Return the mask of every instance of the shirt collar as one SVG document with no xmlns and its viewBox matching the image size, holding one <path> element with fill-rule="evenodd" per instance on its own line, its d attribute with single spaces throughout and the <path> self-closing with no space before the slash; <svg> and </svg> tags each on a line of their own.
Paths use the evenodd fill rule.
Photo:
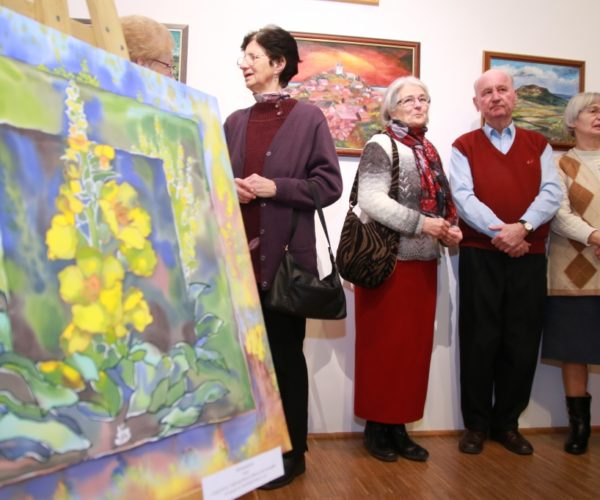
<svg viewBox="0 0 600 500">
<path fill-rule="evenodd" d="M 504 129 L 503 128 L 502 134 L 496 131 L 496 130 L 486 123 L 483 126 L 483 130 L 486 136 L 491 140 L 491 137 L 494 136 L 499 138 L 503 135 L 507 134 L 510 137 L 514 137 L 515 133 L 515 127 L 514 122 L 511 121 L 510 125 Z"/>
</svg>

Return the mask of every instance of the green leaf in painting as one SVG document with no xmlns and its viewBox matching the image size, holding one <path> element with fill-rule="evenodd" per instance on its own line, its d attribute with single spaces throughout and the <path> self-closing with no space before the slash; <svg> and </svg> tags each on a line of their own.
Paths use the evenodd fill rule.
<svg viewBox="0 0 600 500">
<path fill-rule="evenodd" d="M 133 389 L 135 388 L 135 370 L 134 372 L 135 364 L 131 360 L 127 359 L 122 359 L 119 365 L 119 369 L 120 375 L 122 379 L 126 385 Z"/>
<path fill-rule="evenodd" d="M 142 342 L 134 345 L 131 349 L 131 353 L 142 352 L 144 353 L 144 358 L 145 362 L 155 366 L 160 363 L 163 356 L 162 352 L 155 346 L 147 342 Z"/>
<path fill-rule="evenodd" d="M 177 407 L 175 407 L 161 419 L 160 423 L 165 426 L 161 432 L 162 435 L 167 434 L 172 427 L 179 428 L 186 427 L 195 423 L 200 415 L 200 409 L 192 407 L 182 410 Z"/>
<path fill-rule="evenodd" d="M 147 411 L 151 401 L 151 391 L 154 386 L 152 383 L 155 379 L 157 370 L 152 365 L 141 361 L 134 364 L 134 385 L 135 389 L 130 398 L 128 408 L 127 417 L 136 416 L 144 413 Z"/>
<path fill-rule="evenodd" d="M 131 361 L 135 362 L 139 361 L 144 360 L 146 353 L 146 352 L 142 350 L 137 350 L 139 351 L 133 351 L 128 357 Z"/>
<path fill-rule="evenodd" d="M 190 366 L 184 354 L 180 352 L 172 356 L 173 367 L 171 371 L 169 379 L 171 384 L 177 383 L 185 377 L 190 368 Z"/>
<path fill-rule="evenodd" d="M 75 433 L 67 426 L 58 421 L 53 420 L 39 421 L 35 421 L 24 419 L 12 414 L 7 414 L 0 418 L 0 441 L 8 440 L 26 435 L 28 439 L 35 440 L 43 443 L 57 453 L 66 453 L 70 451 L 74 451 L 85 450 L 91 447 L 90 441 L 83 437 Z"/>
<path fill-rule="evenodd" d="M 223 384 L 217 381 L 207 381 L 202 384 L 192 393 L 193 401 L 193 406 L 200 407 L 207 403 L 211 403 L 219 400 L 229 392 Z"/>
<path fill-rule="evenodd" d="M 165 406 L 169 388 L 169 380 L 166 378 L 159 382 L 154 391 L 152 392 L 151 399 L 148 409 L 149 413 L 156 413 L 161 407 Z"/>
<path fill-rule="evenodd" d="M 79 353 L 75 353 L 71 356 L 65 360 L 65 362 L 79 372 L 85 381 L 99 380 L 99 373 L 97 367 L 94 362 L 90 357 L 83 355 Z"/>
<path fill-rule="evenodd" d="M 196 348 L 198 355 L 197 354 L 198 361 L 197 366 L 200 371 L 203 363 L 209 363 L 222 369 L 227 371 L 228 367 L 226 361 L 224 357 L 220 352 L 212 351 Z"/>
<path fill-rule="evenodd" d="M 40 420 L 46 412 L 42 412 L 39 407 L 21 402 L 14 397 L 14 395 L 7 391 L 0 391 L 0 406 L 4 406 L 9 412 L 21 417 L 33 420 Z"/>
<path fill-rule="evenodd" d="M 79 411 L 84 415 L 89 418 L 93 420 L 106 421 L 112 421 L 113 417 L 109 413 L 105 406 L 91 401 L 80 401 L 77 406 Z"/>
<path fill-rule="evenodd" d="M 99 374 L 100 376 L 98 381 L 92 381 L 91 386 L 98 394 L 101 398 L 95 398 L 95 402 L 107 409 L 108 413 L 112 416 L 116 416 L 120 411 L 123 401 L 121 390 L 115 382 L 102 370 Z"/>
<path fill-rule="evenodd" d="M 193 302 L 199 299 L 201 295 L 210 289 L 210 285 L 206 283 L 200 282 L 190 282 L 188 289 L 188 295 L 191 301 Z"/>
<path fill-rule="evenodd" d="M 13 352 L 5 352 L 0 354 L 0 367 L 4 367 L 6 369 L 20 374 L 24 376 L 26 375 L 40 379 L 42 378 L 35 365 L 31 360 Z"/>
<path fill-rule="evenodd" d="M 196 361 L 196 354 L 194 348 L 188 344 L 183 342 L 176 344 L 173 350 L 175 352 L 180 350 L 185 355 L 187 362 L 190 366 L 194 366 Z"/>
<path fill-rule="evenodd" d="M 165 406 L 172 407 L 175 403 L 178 400 L 185 394 L 186 386 L 186 382 L 182 379 L 174 385 L 170 387 L 167 396 Z"/>
<path fill-rule="evenodd" d="M 207 336 L 216 334 L 220 329 L 223 326 L 224 322 L 222 319 L 211 313 L 206 313 L 203 317 L 199 319 L 195 326 L 195 331 L 198 338 L 202 338 Z"/>
</svg>

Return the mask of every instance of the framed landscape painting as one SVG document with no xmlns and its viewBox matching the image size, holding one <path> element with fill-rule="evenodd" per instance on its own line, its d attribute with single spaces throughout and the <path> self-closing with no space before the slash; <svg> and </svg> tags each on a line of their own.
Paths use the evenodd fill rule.
<svg viewBox="0 0 600 500">
<path fill-rule="evenodd" d="M 292 97 L 313 103 L 321 109 L 326 117 L 339 155 L 359 156 L 367 140 L 382 127 L 379 118 L 380 106 L 386 87 L 398 77 L 412 75 L 419 76 L 420 46 L 419 42 L 411 42 L 303 33 L 292 33 L 298 43 L 301 61 L 299 72 L 289 84 Z"/>
<path fill-rule="evenodd" d="M 495 68 L 503 70 L 512 76 L 517 94 L 517 104 L 513 114 L 515 125 L 539 132 L 544 135 L 555 149 L 568 149 L 574 145 L 574 140 L 563 128 L 562 117 L 569 99 L 574 95 L 584 90 L 585 72 L 585 62 L 581 61 L 491 52 L 485 51 L 484 56 L 484 70 Z"/>
<path fill-rule="evenodd" d="M 174 42 L 173 53 L 173 75 L 176 80 L 186 83 L 187 63 L 188 37 L 188 25 L 176 24 L 165 24 L 173 38 Z"/>
</svg>

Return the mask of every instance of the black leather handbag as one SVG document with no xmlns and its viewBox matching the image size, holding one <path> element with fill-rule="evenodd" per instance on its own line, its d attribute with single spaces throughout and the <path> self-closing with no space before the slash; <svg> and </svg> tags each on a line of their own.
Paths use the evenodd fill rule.
<svg viewBox="0 0 600 500">
<path fill-rule="evenodd" d="M 400 237 L 399 233 L 375 221 L 363 223 L 353 210 L 357 203 L 358 179 L 359 175 L 357 171 L 349 199 L 349 208 L 341 232 L 336 258 L 340 275 L 346 280 L 356 285 L 368 288 L 375 288 L 388 278 L 395 268 Z M 391 186 L 388 194 L 392 199 L 397 200 L 399 185 L 399 159 L 397 147 L 394 141 L 390 136 L 392 144 L 392 157 Z"/>
<path fill-rule="evenodd" d="M 331 273 L 321 280 L 316 276 L 299 266 L 286 247 L 284 256 L 273 280 L 271 288 L 267 291 L 264 301 L 265 307 L 295 316 L 319 319 L 342 319 L 346 317 L 346 303 L 345 296 L 332 251 L 328 233 L 318 193 L 314 185 L 309 183 L 310 190 L 328 243 L 328 250 L 332 268 Z M 296 229 L 298 217 L 296 210 L 294 210 L 292 218 L 291 242 Z"/>
</svg>

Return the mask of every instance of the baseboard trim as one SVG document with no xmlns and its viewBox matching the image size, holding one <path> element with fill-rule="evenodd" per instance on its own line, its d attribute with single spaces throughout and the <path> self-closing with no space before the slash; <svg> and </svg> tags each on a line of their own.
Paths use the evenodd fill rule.
<svg viewBox="0 0 600 500">
<path fill-rule="evenodd" d="M 356 432 L 343 432 L 321 433 L 309 433 L 308 437 L 311 439 L 345 439 L 356 438 L 362 436 L 361 430 Z M 545 427 L 523 428 L 519 428 L 520 433 L 528 435 L 537 434 L 567 433 L 568 427 L 561 426 L 563 427 Z M 411 435 L 418 436 L 458 436 L 463 433 L 463 429 L 458 430 L 419 430 L 411 431 Z M 596 432 L 600 431 L 600 426 L 592 426 L 592 432 Z"/>
</svg>

